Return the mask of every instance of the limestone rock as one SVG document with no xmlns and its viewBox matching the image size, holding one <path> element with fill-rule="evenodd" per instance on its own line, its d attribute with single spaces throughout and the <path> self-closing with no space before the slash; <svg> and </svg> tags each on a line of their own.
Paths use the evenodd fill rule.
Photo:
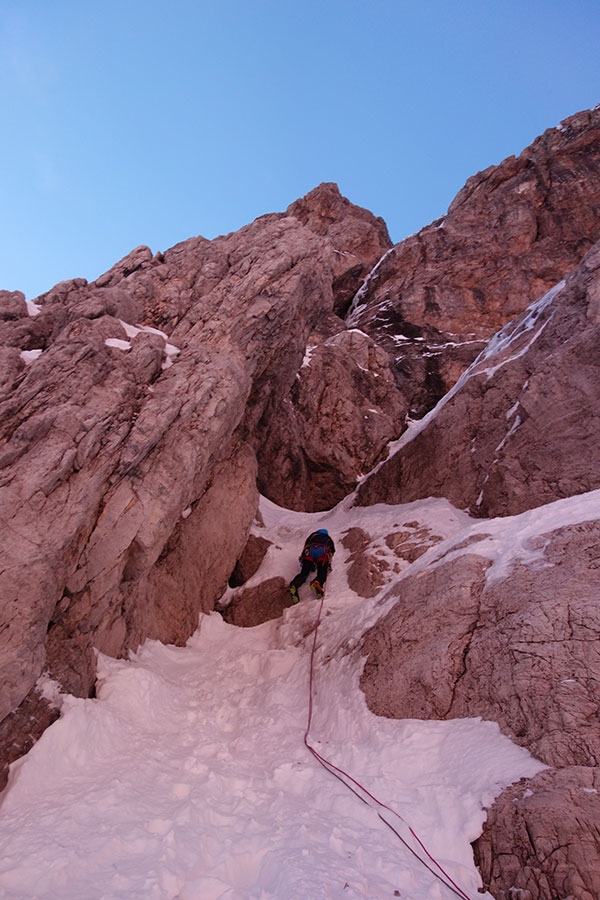
<svg viewBox="0 0 600 900">
<path fill-rule="evenodd" d="M 357 210 L 330 185 L 307 199 L 294 213 L 264 216 L 237 232 L 209 241 L 197 236 L 155 256 L 147 247 L 138 247 L 91 285 L 79 278 L 63 282 L 38 298 L 39 315 L 29 317 L 21 294 L 3 294 L 6 315 L 0 319 L 0 513 L 3 559 L 0 577 L 0 720 L 18 708 L 45 667 L 70 692 L 84 696 L 94 690 L 95 650 L 120 656 L 148 637 L 181 644 L 195 630 L 199 612 L 214 608 L 246 543 L 257 505 L 257 474 L 264 489 L 270 491 L 271 469 L 263 448 L 296 383 L 311 333 L 323 341 L 346 328 L 334 312 L 334 293 L 356 287 L 385 242 L 385 228 L 364 210 Z M 348 348 L 370 361 L 369 392 L 377 398 L 378 381 L 390 383 L 386 356 L 364 336 L 362 349 L 351 336 Z M 357 439 L 350 422 L 349 453 L 378 454 Z M 393 430 L 389 423 L 377 431 L 377 440 L 386 441 Z M 324 231 L 316 222 L 328 203 L 330 211 Z M 345 452 L 340 455 L 349 468 L 361 466 Z M 378 403 L 389 412 L 394 405 L 382 395 Z M 257 455 L 267 466 L 257 473 Z"/>
<path fill-rule="evenodd" d="M 358 331 L 341 331 L 324 341 L 308 347 L 304 364 L 300 369 L 278 415 L 272 418 L 270 427 L 258 452 L 261 490 L 277 503 L 288 508 L 316 511 L 332 507 L 354 489 L 358 479 L 377 463 L 387 445 L 397 434 L 407 410 L 406 400 L 396 388 L 387 356 L 370 338 Z"/>
<path fill-rule="evenodd" d="M 349 552 L 346 562 L 348 566 L 347 575 L 349 587 L 359 595 L 365 598 L 373 597 L 411 563 L 417 559 L 442 539 L 414 520 L 397 525 L 399 529 L 384 536 L 371 536 L 361 528 L 355 527 L 348 530 L 343 537 L 341 543 Z M 397 559 L 393 564 L 389 560 L 389 550 L 392 550 Z"/>
<path fill-rule="evenodd" d="M 19 291 L 11 291 L 0 290 L 0 320 L 11 320 L 20 318 L 27 315 L 27 307 L 25 301 L 25 297 L 23 293 Z"/>
<path fill-rule="evenodd" d="M 471 179 L 443 219 L 392 249 L 383 222 L 343 198 L 335 185 L 323 184 L 281 213 L 264 216 L 237 232 L 210 241 L 198 236 L 158 254 L 139 246 L 91 285 L 81 278 L 63 282 L 39 298 L 40 315 L 30 316 L 19 292 L 0 292 L 0 615 L 0 743 L 6 763 L 24 750 L 52 715 L 33 687 L 44 668 L 68 691 L 85 696 L 94 690 L 95 650 L 120 656 L 148 637 L 182 644 L 230 585 L 224 619 L 248 627 L 281 615 L 292 602 L 282 577 L 247 586 L 268 547 L 250 531 L 256 514 L 257 488 L 283 506 L 317 511 L 340 501 L 383 457 L 387 443 L 399 436 L 410 408 L 421 412 L 446 395 L 395 455 L 366 479 L 358 494 L 362 504 L 442 496 L 480 516 L 510 515 L 600 486 L 599 361 L 600 239 L 600 109 L 579 115 L 546 133 L 522 154 Z M 498 800 L 478 850 L 484 877 L 499 897 L 513 885 L 532 897 L 599 896 L 596 791 L 600 740 L 598 705 L 598 520 L 545 533 L 506 577 L 494 580 L 477 544 L 487 536 L 480 530 L 453 547 L 415 521 L 401 522 L 386 536 L 351 528 L 343 537 L 351 589 L 368 598 L 388 587 L 399 600 L 366 637 L 362 685 L 371 709 L 384 716 L 483 716 L 554 768 Z M 565 283 L 524 315 L 521 311 L 571 270 Z M 342 319 L 355 292 L 358 306 L 347 324 Z M 466 374 L 461 374 L 484 345 L 486 350 Z"/>
<path fill-rule="evenodd" d="M 342 539 L 342 545 L 351 552 L 347 560 L 350 564 L 347 577 L 349 587 L 359 595 L 365 598 L 374 597 L 389 580 L 389 564 L 387 560 L 367 551 L 371 543 L 370 535 L 359 528 L 351 528 Z"/>
<path fill-rule="evenodd" d="M 475 844 L 475 860 L 481 872 L 484 885 L 497 900 L 512 900 L 516 896 L 528 900 L 546 900 L 553 897 L 597 900 L 600 881 L 600 840 L 598 836 L 598 795 L 600 791 L 600 768 L 574 766 L 563 769 L 543 772 L 527 782 L 522 782 L 507 789 L 491 810 L 482 835 Z"/>
<path fill-rule="evenodd" d="M 229 281 L 207 296 L 186 298 L 176 336 L 168 338 L 179 351 L 171 367 L 164 339 L 153 334 L 128 335 L 118 316 L 144 315 L 159 289 L 147 279 L 160 280 L 161 263 L 130 270 L 120 280 L 105 287 L 77 282 L 65 283 L 39 300 L 43 310 L 32 321 L 44 338 L 42 354 L 18 376 L 0 409 L 3 546 L 2 600 L 3 604 L 1 718 L 14 709 L 29 691 L 46 663 L 46 631 L 52 659 L 75 693 L 87 693 L 93 680 L 92 647 L 117 655 L 149 635 L 168 640 L 184 640 L 195 627 L 199 610 L 209 608 L 222 591 L 243 547 L 256 507 L 254 452 L 240 436 L 246 419 L 258 418 L 294 380 L 294 368 L 284 375 L 289 358 L 300 363 L 315 316 L 332 302 L 331 269 L 327 248 L 317 263 L 320 247 L 316 237 L 292 218 L 274 218 L 221 241 L 219 254 L 228 259 Z M 199 543 L 208 526 L 197 510 L 226 485 L 219 501 L 237 512 L 230 522 L 216 523 L 209 563 L 202 566 L 203 589 L 187 602 L 184 579 L 191 585 L 200 578 Z M 174 249 L 173 283 L 192 283 L 205 261 L 195 240 L 190 247 Z M 181 547 L 189 543 L 198 574 L 192 580 L 186 567 L 169 565 L 175 539 Z M 237 483 L 230 470 L 217 482 L 220 467 L 241 465 L 242 479 Z M 258 391 L 254 407 L 247 405 L 255 386 Z M 177 615 L 169 607 L 169 596 L 176 597 Z M 182 512 L 191 506 L 193 515 L 182 521 Z M 23 336 L 13 329 L 11 343 Z M 64 651 L 64 666 L 55 662 Z"/>
<path fill-rule="evenodd" d="M 348 530 L 342 538 L 341 543 L 344 548 L 350 551 L 346 561 L 349 565 L 347 575 L 349 587 L 360 596 L 367 598 L 374 597 L 388 580 L 389 563 L 384 559 L 378 558 L 374 552 L 369 552 L 372 540 L 371 536 L 361 528 L 355 527 Z"/>
<path fill-rule="evenodd" d="M 355 301 L 357 305 L 350 322 L 370 334 L 395 357 L 395 370 L 399 386 L 410 398 L 411 407 L 420 417 L 451 387 L 490 337 L 572 270 L 600 236 L 600 108 L 581 112 L 540 136 L 516 158 L 512 157 L 470 178 L 449 207 L 448 214 L 395 246 L 372 272 Z"/>
<path fill-rule="evenodd" d="M 240 557 L 237 561 L 229 580 L 229 585 L 233 588 L 242 586 L 257 572 L 262 562 L 271 543 L 263 537 L 251 533 Z"/>
<path fill-rule="evenodd" d="M 367 634 L 362 645 L 367 657 L 360 683 L 369 706 L 374 713 L 397 718 L 448 718 L 477 716 L 498 722 L 502 731 L 553 769 L 504 793 L 493 807 L 477 852 L 484 879 L 495 897 L 511 897 L 511 885 L 531 899 L 568 896 L 592 898 L 600 895 L 600 808 L 594 793 L 598 790 L 600 747 L 599 685 L 600 589 L 600 519 L 557 529 L 539 537 L 527 547 L 528 561 L 517 562 L 507 576 L 488 578 L 489 561 L 472 550 L 488 535 L 475 532 L 462 548 L 450 545 L 424 571 L 408 572 L 395 588 L 399 600 Z"/>
<path fill-rule="evenodd" d="M 342 317 L 347 311 L 351 300 L 362 281 L 392 244 L 385 222 L 367 210 L 356 206 L 342 196 L 335 183 L 323 183 L 289 206 L 286 213 L 296 218 L 317 235 L 326 236 L 331 243 L 336 255 L 334 262 L 334 311 Z"/>
<path fill-rule="evenodd" d="M 370 709 L 377 714 L 395 718 L 445 718 L 451 716 L 455 692 L 464 668 L 464 659 L 473 633 L 479 622 L 479 606 L 485 578 L 486 562 L 477 556 L 461 556 L 459 560 L 439 566 L 417 579 L 408 577 L 400 582 L 400 602 L 366 634 L 363 646 L 367 658 L 361 679 L 361 686 Z M 491 711 L 487 717 L 495 718 Z"/>
<path fill-rule="evenodd" d="M 274 577 L 257 585 L 239 591 L 222 613 L 224 620 L 231 624 L 242 627 L 253 627 L 271 619 L 278 618 L 282 615 L 284 610 L 292 605 L 292 600 L 287 583 L 282 577 Z"/>
<path fill-rule="evenodd" d="M 362 506 L 378 502 L 407 502 L 427 496 L 445 496 L 456 506 L 484 516 L 512 515 L 533 507 L 600 487 L 600 358 L 597 350 L 600 340 L 600 246 L 598 242 L 566 280 L 497 335 L 456 386 L 418 426 L 418 434 L 362 484 L 357 499 Z"/>
<path fill-rule="evenodd" d="M 596 684 L 600 681 L 600 662 L 596 650 L 600 627 L 600 612 L 596 600 L 600 586 L 599 556 L 600 523 L 592 522 L 561 529 L 544 536 L 534 548 L 540 557 L 528 565 L 519 562 L 506 578 L 486 584 L 487 559 L 469 552 L 435 566 L 418 577 L 405 577 L 399 584 L 400 600 L 366 637 L 364 647 L 368 656 L 361 683 L 371 710 L 394 718 L 482 716 L 498 722 L 504 732 L 550 766 L 589 765 L 600 757 L 600 725 Z"/>
</svg>

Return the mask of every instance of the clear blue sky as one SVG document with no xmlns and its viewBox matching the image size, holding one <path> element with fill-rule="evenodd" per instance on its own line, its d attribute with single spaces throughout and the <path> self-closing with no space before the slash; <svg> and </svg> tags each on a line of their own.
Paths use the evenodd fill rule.
<svg viewBox="0 0 600 900">
<path fill-rule="evenodd" d="M 571 114 L 600 103 L 600 3 L 596 0 L 300 0 L 37 0 L 0 0 L 0 204 L 0 288 L 23 290 L 30 299 L 63 279 L 79 276 L 94 279 L 135 246 L 146 243 L 156 252 L 199 233 L 209 238 L 237 229 L 265 212 L 280 211 L 322 181 L 337 181 L 343 194 L 386 220 L 394 242 L 442 215 L 468 176 L 521 150 L 539 134 Z"/>
</svg>

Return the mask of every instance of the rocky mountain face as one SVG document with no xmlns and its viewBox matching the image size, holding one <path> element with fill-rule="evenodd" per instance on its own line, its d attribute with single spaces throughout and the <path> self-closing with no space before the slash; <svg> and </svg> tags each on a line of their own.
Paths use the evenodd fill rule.
<svg viewBox="0 0 600 900">
<path fill-rule="evenodd" d="M 35 686 L 43 670 L 75 696 L 94 692 L 96 650 L 119 657 L 148 637 L 182 644 L 196 628 L 198 612 L 214 610 L 228 583 L 241 589 L 224 615 L 237 625 L 251 625 L 280 614 L 286 602 L 282 579 L 245 590 L 267 547 L 249 533 L 260 492 L 283 507 L 326 510 L 360 485 L 354 502 L 367 505 L 443 496 L 481 521 L 531 512 L 542 519 L 552 503 L 600 489 L 600 334 L 600 109 L 581 113 L 544 134 L 521 154 L 470 179 L 443 219 L 392 248 L 384 222 L 342 197 L 335 185 L 323 184 L 280 214 L 265 215 L 236 233 L 214 239 L 193 238 L 159 254 L 140 246 L 92 284 L 78 278 L 58 285 L 28 308 L 20 292 L 0 292 L 0 512 L 3 552 L 0 574 L 0 741 L 5 765 L 24 752 L 55 714 Z M 419 717 L 485 716 L 550 767 L 529 786 L 517 786 L 498 798 L 476 850 L 483 877 L 494 896 L 579 897 L 591 900 L 600 894 L 597 804 L 592 803 L 598 780 L 598 541 L 600 510 L 587 521 L 545 530 L 527 557 L 500 578 L 488 578 L 489 561 L 475 551 L 485 533 L 472 533 L 473 553 L 446 545 L 431 569 L 407 570 L 393 606 L 365 637 L 363 687 L 369 705 L 379 715 Z M 349 584 L 360 594 L 372 597 L 389 578 L 373 537 L 357 529 L 344 537 Z M 407 566 L 436 551 L 437 538 L 409 522 L 382 540 Z M 404 434 L 386 462 L 387 444 Z"/>
<path fill-rule="evenodd" d="M 528 544 L 528 555 L 501 577 L 489 576 L 489 561 L 478 554 L 478 545 L 489 537 L 484 531 L 472 536 L 470 547 L 447 546 L 436 560 L 403 579 L 395 589 L 399 600 L 366 636 L 362 647 L 367 659 L 361 682 L 369 707 L 377 714 L 398 718 L 448 718 L 477 716 L 498 722 L 502 731 L 550 767 L 540 775 L 505 792 L 494 805 L 475 851 L 485 885 L 494 897 L 509 900 L 511 887 L 536 900 L 570 896 L 589 900 L 599 894 L 600 842 L 597 836 L 600 733 L 598 641 L 600 637 L 600 612 L 598 605 L 600 558 L 600 508 L 596 508 L 590 521 L 549 531 Z M 367 571 L 374 551 L 370 542 L 360 562 Z"/>
<path fill-rule="evenodd" d="M 549 129 L 520 154 L 473 176 L 455 198 L 445 216 L 393 247 L 373 271 L 360 290 L 350 322 L 370 335 L 390 353 L 398 386 L 408 398 L 413 415 L 423 415 L 447 392 L 494 334 L 571 271 L 600 237 L 600 107 L 568 118 L 557 128 Z"/>
<path fill-rule="evenodd" d="M 600 242 L 587 253 L 579 267 L 520 316 L 498 333 L 438 407 L 413 428 L 416 436 L 366 480 L 358 489 L 358 502 L 367 505 L 378 502 L 404 502 L 427 496 L 444 496 L 460 508 L 485 517 L 512 515 L 533 507 L 600 487 L 600 424 L 598 400 L 600 376 Z"/>
<path fill-rule="evenodd" d="M 278 501 L 323 507 L 336 501 L 381 454 L 406 406 L 391 377 L 386 355 L 366 335 L 349 333 L 333 311 L 390 243 L 385 226 L 371 214 L 352 206 L 333 185 L 322 185 L 297 204 L 307 225 L 290 213 L 265 216 L 235 234 L 209 241 L 197 237 L 156 256 L 141 246 L 92 284 L 80 279 L 62 283 L 38 299 L 39 314 L 30 316 L 22 294 L 0 294 L 0 417 L 3 559 L 0 586 L 3 625 L 0 635 L 0 714 L 9 743 L 21 727 L 18 710 L 44 669 L 75 695 L 89 695 L 95 680 L 95 650 L 118 656 L 149 636 L 170 642 L 184 642 L 196 627 L 199 612 L 214 608 L 241 553 L 257 507 L 258 487 Z M 324 397 L 341 370 L 344 346 L 353 359 L 344 369 L 345 387 Z M 365 412 L 362 419 L 350 414 L 350 397 Z M 24 714 L 25 729 L 32 729 L 31 697 Z M 370 418 L 377 422 L 378 438 L 366 427 Z M 361 257 L 356 232 L 364 236 L 365 251 Z M 292 394 L 300 399 L 290 415 Z"/>
</svg>

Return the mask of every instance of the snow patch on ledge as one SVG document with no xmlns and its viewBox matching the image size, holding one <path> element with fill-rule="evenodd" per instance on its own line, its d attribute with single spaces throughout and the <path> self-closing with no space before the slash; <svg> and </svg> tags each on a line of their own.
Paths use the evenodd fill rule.
<svg viewBox="0 0 600 900">
<path fill-rule="evenodd" d="M 62 687 L 59 682 L 49 676 L 47 672 L 39 677 L 35 685 L 36 692 L 44 699 L 45 699 L 52 708 L 61 709 L 64 695 Z"/>
<path fill-rule="evenodd" d="M 168 336 L 165 332 L 151 326 L 137 325 L 132 325 L 122 320 L 118 320 L 129 338 L 134 338 L 141 333 L 146 333 L 158 335 L 164 340 L 165 344 L 164 348 L 165 358 L 161 366 L 163 371 L 171 367 L 176 357 L 180 352 L 180 348 L 176 347 L 168 342 Z"/>
<path fill-rule="evenodd" d="M 544 551 L 545 547 L 539 538 L 562 528 L 600 519 L 600 490 L 596 490 L 560 500 L 527 511 L 514 516 L 500 517 L 493 519 L 476 519 L 462 534 L 459 539 L 452 537 L 438 544 L 426 553 L 411 566 L 411 574 L 421 571 L 428 571 L 466 554 L 476 554 L 490 560 L 491 564 L 486 573 L 486 587 L 507 577 L 517 563 L 545 566 Z M 538 546 L 534 547 L 531 542 L 537 538 Z"/>
<path fill-rule="evenodd" d="M 118 349 L 125 351 L 131 349 L 131 343 L 128 341 L 115 338 L 107 338 L 104 342 L 106 346 L 113 348 Z"/>
<path fill-rule="evenodd" d="M 43 349 L 34 349 L 30 350 L 20 350 L 20 356 L 26 365 L 29 365 L 40 357 L 43 352 Z"/>
<path fill-rule="evenodd" d="M 306 368 L 304 367 L 310 366 L 311 358 L 316 349 L 318 345 L 310 345 L 306 347 L 304 357 L 302 361 L 301 368 Z"/>
<path fill-rule="evenodd" d="M 39 315 L 41 311 L 41 307 L 32 301 L 30 300 L 26 300 L 27 311 L 29 316 L 31 317 Z"/>
</svg>

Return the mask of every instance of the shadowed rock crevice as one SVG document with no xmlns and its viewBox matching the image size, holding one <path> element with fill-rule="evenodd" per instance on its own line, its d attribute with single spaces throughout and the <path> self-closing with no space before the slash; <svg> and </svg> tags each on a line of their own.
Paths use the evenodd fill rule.
<svg viewBox="0 0 600 900">
<path fill-rule="evenodd" d="M 329 508 L 353 490 L 359 478 L 379 461 L 389 441 L 396 436 L 407 410 L 405 398 L 396 390 L 387 355 L 369 338 L 360 332 L 342 330 L 323 341 L 316 335 L 305 353 L 304 362 L 297 372 L 293 384 L 278 413 L 268 417 L 269 424 L 257 453 L 259 464 L 259 485 L 269 498 L 288 508 L 315 511 Z"/>
<path fill-rule="evenodd" d="M 6 764 L 25 755 L 41 736 L 47 727 L 57 720 L 60 714 L 59 709 L 46 699 L 34 687 L 17 709 L 6 717 L 0 724 L 0 759 L 5 763 L 0 772 L 0 792 L 6 786 L 8 771 Z"/>
<path fill-rule="evenodd" d="M 240 557 L 237 561 L 234 569 L 229 579 L 229 587 L 234 588 L 239 587 L 245 584 L 258 570 L 265 556 L 268 549 L 271 545 L 268 540 L 260 536 L 251 533 Z"/>
</svg>

